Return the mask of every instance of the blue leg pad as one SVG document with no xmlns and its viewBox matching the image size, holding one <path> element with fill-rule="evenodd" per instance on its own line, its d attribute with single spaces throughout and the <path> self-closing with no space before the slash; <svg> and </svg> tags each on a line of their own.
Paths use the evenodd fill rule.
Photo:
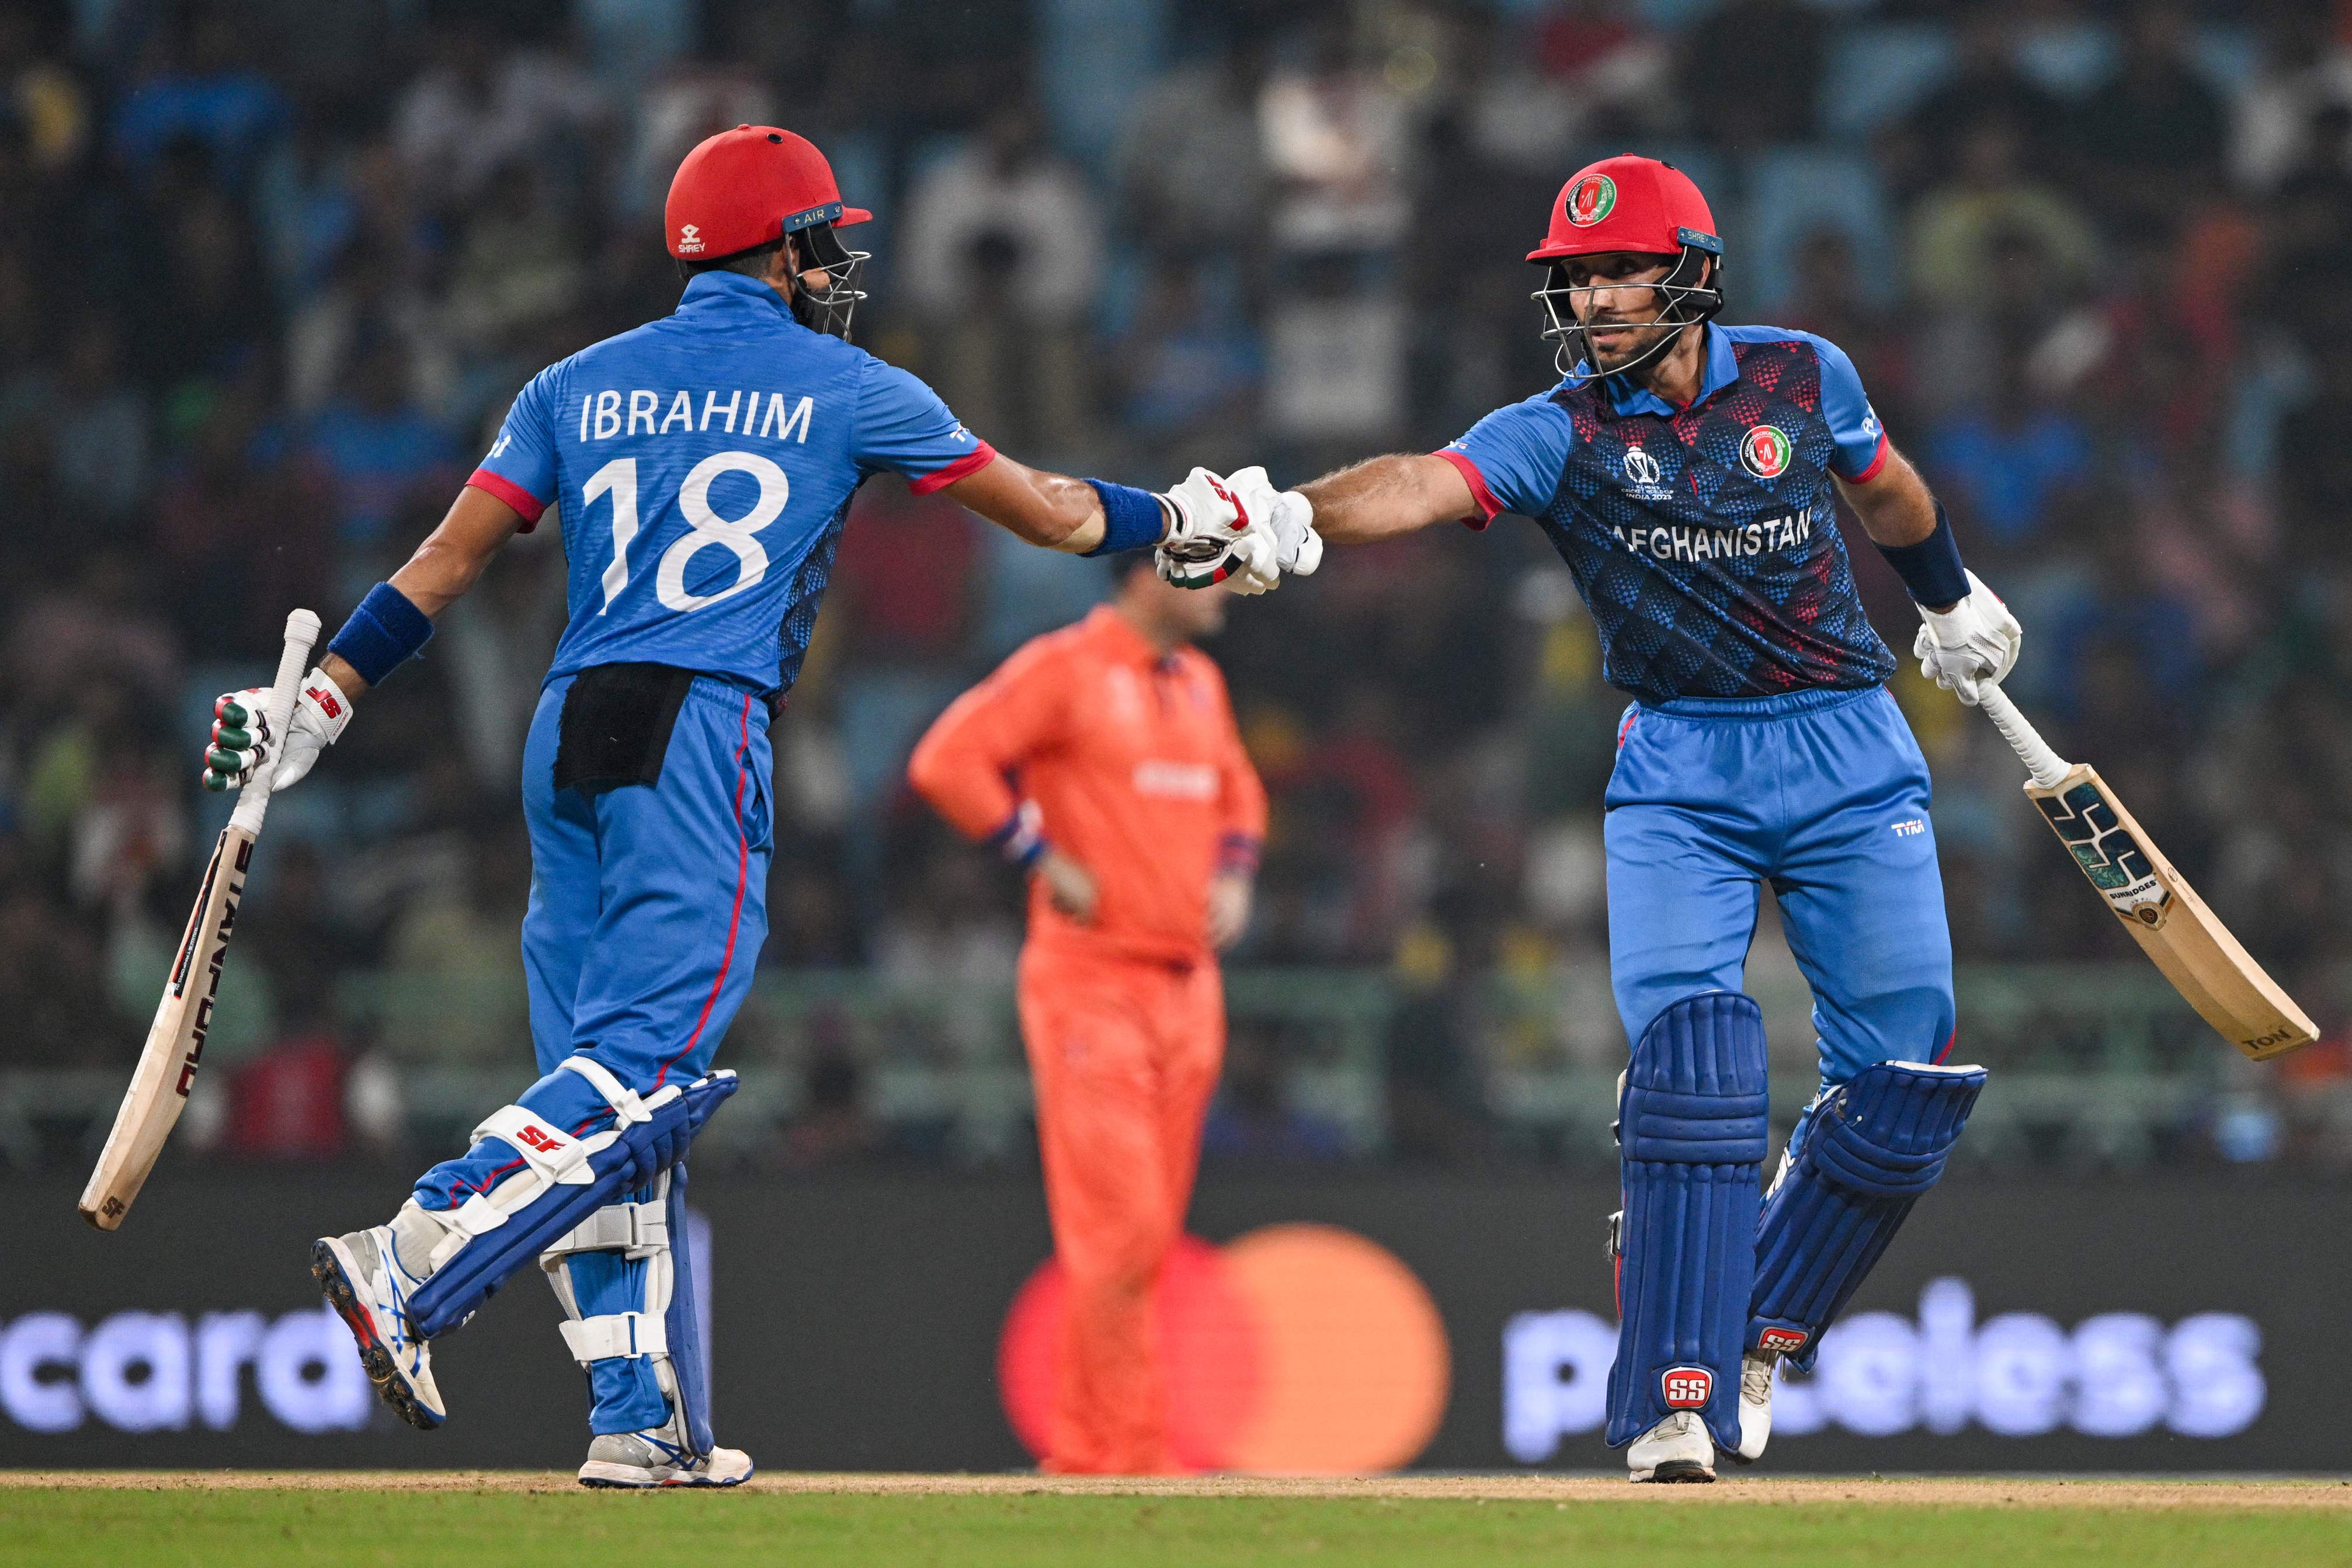
<svg viewBox="0 0 2352 1568">
<path fill-rule="evenodd" d="M 597 1359 L 586 1368 L 592 1400 L 591 1433 L 632 1433 L 662 1426 L 668 1417 L 668 1405 L 650 1356 Z M 644 1311 L 655 1260 L 631 1256 L 625 1249 L 575 1252 L 564 1260 L 572 1305 L 582 1318 Z M 626 1202 L 643 1204 L 656 1200 L 655 1187 L 642 1186 L 625 1193 Z M 673 1184 L 683 1165 L 671 1167 Z"/>
<path fill-rule="evenodd" d="M 1811 1369 L 1822 1335 L 1882 1255 L 1916 1201 L 1939 1177 L 1988 1076 L 1981 1068 L 1889 1061 L 1868 1067 L 1809 1106 L 1791 1138 L 1790 1151 L 1766 1203 L 1758 1241 L 1754 1294 L 1745 1343 L 1750 1347 L 1780 1351 L 1803 1371 Z"/>
<path fill-rule="evenodd" d="M 668 1228 L 672 1276 L 671 1293 L 666 1314 L 670 1364 L 689 1442 L 697 1455 L 709 1455 L 714 1447 L 706 1349 L 701 1340 L 695 1252 L 687 1205 L 687 1166 L 682 1161 L 672 1168 L 668 1197 Z"/>
<path fill-rule="evenodd" d="M 601 1208 L 644 1186 L 676 1164 L 707 1119 L 738 1087 L 734 1073 L 722 1071 L 635 1103 L 638 1119 L 623 1122 L 608 1111 L 602 1125 L 575 1132 L 548 1128 L 518 1107 L 509 1107 L 484 1125 L 510 1127 L 513 1136 L 478 1135 L 474 1153 L 494 1160 L 493 1168 L 516 1173 L 448 1213 L 468 1231 L 451 1255 L 434 1264 L 429 1278 L 410 1297 L 410 1320 L 427 1340 L 459 1325 L 511 1274 L 535 1262 L 541 1251 Z M 506 1182 L 519 1182 L 528 1199 L 501 1216 L 493 1212 L 507 1195 Z M 512 1140 L 519 1137 L 532 1144 L 529 1157 Z"/>
<path fill-rule="evenodd" d="M 1622 1447 L 1679 1408 L 1699 1411 L 1720 1448 L 1736 1448 L 1742 1335 L 1753 1277 L 1761 1169 L 1768 1136 L 1767 1051 L 1760 1009 L 1744 994 L 1716 990 L 1685 998 L 1660 1012 L 1634 1048 L 1619 1108 L 1624 1208 L 1619 1232 L 1620 1343 L 1608 1386 L 1608 1443 Z"/>
</svg>

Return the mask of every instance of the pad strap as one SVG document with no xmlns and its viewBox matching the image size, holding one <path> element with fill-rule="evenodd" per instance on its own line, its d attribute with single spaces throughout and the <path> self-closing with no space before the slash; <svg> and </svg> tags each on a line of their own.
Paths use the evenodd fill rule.
<svg viewBox="0 0 2352 1568">
<path fill-rule="evenodd" d="M 508 1143 L 543 1185 L 583 1185 L 593 1179 L 588 1162 L 587 1140 L 554 1129 L 540 1115 L 518 1104 L 508 1104 L 486 1118 L 470 1134 L 472 1143 L 494 1137 Z"/>
<path fill-rule="evenodd" d="M 575 1360 L 584 1366 L 594 1361 L 668 1354 L 669 1345 L 663 1314 L 631 1312 L 566 1321 L 558 1326 Z"/>
<path fill-rule="evenodd" d="M 677 1084 L 668 1085 L 649 1099 L 643 1098 L 622 1083 L 610 1070 L 585 1054 L 574 1053 L 559 1061 L 558 1070 L 572 1071 L 589 1082 L 614 1109 L 622 1127 L 651 1120 L 651 1108 L 677 1097 L 681 1092 Z"/>
<path fill-rule="evenodd" d="M 669 1246 L 667 1203 L 629 1202 L 606 1206 L 595 1211 L 579 1226 L 543 1249 L 541 1256 L 542 1266 L 554 1267 L 554 1260 L 570 1254 L 593 1251 L 622 1251 L 632 1260 L 640 1260 Z"/>
</svg>

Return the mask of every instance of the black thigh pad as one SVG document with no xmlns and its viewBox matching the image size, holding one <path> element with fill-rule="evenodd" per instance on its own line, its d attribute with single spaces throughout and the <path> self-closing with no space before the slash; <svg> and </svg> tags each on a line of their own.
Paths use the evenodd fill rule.
<svg viewBox="0 0 2352 1568">
<path fill-rule="evenodd" d="M 657 785 L 677 716 L 697 672 L 655 664 L 615 664 L 593 666 L 576 676 L 567 693 L 562 712 L 553 783 L 556 789 L 577 789 L 585 796 L 632 785 Z"/>
</svg>

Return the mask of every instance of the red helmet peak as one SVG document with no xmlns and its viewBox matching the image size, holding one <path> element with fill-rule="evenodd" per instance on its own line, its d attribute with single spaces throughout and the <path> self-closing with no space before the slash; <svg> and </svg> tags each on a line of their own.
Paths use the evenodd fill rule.
<svg viewBox="0 0 2352 1568">
<path fill-rule="evenodd" d="M 1549 262 L 1569 256 L 1615 252 L 1678 256 L 1689 246 L 1719 256 L 1721 246 L 1706 200 L 1686 174 L 1658 160 L 1629 154 L 1604 159 L 1578 171 L 1562 188 L 1553 206 L 1549 230 L 1542 243 L 1528 254 L 1529 261 Z"/>
<path fill-rule="evenodd" d="M 828 162 L 811 141 L 782 128 L 744 124 L 705 139 L 688 153 L 674 177 L 665 209 L 666 238 L 670 255 L 684 260 L 712 260 L 772 242 L 790 232 L 824 223 L 841 225 L 868 221 L 870 212 L 845 206 Z"/>
</svg>

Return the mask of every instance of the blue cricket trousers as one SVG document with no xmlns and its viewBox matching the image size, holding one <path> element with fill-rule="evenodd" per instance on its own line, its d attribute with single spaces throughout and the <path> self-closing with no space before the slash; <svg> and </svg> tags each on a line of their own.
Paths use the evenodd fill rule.
<svg viewBox="0 0 2352 1568">
<path fill-rule="evenodd" d="M 1949 941 L 1929 810 L 1930 786 L 1925 761 L 1892 695 L 1879 686 L 1864 690 L 1811 690 L 1758 699 L 1688 699 L 1628 707 L 1604 805 L 1612 986 L 1630 1044 L 1675 1000 L 1704 989 L 1739 990 L 1765 884 L 1777 895 L 1788 942 L 1816 998 L 1813 1018 L 1825 1087 L 1883 1060 L 1941 1061 L 1951 1046 L 1955 1021 Z"/>
<path fill-rule="evenodd" d="M 772 845 L 769 713 L 764 700 L 717 678 L 696 677 L 681 705 L 656 785 L 631 785 L 588 795 L 552 784 L 567 677 L 550 682 L 542 693 L 525 748 L 522 793 L 534 872 L 522 935 L 533 1044 L 541 1077 L 517 1102 L 578 1134 L 601 1129 L 612 1113 L 584 1077 L 554 1069 L 568 1054 L 586 1052 L 642 1094 L 703 1074 L 747 993 L 766 934 L 765 892 Z M 610 1360 L 593 1364 L 593 1431 L 624 1433 L 659 1424 L 666 1405 L 644 1360 Z M 492 1185 L 520 1162 L 494 1139 L 427 1171 L 414 1190 L 426 1208 L 448 1208 Z M 597 1253 L 575 1255 L 568 1263 L 583 1313 L 635 1310 L 644 1290 L 643 1264 Z"/>
</svg>

